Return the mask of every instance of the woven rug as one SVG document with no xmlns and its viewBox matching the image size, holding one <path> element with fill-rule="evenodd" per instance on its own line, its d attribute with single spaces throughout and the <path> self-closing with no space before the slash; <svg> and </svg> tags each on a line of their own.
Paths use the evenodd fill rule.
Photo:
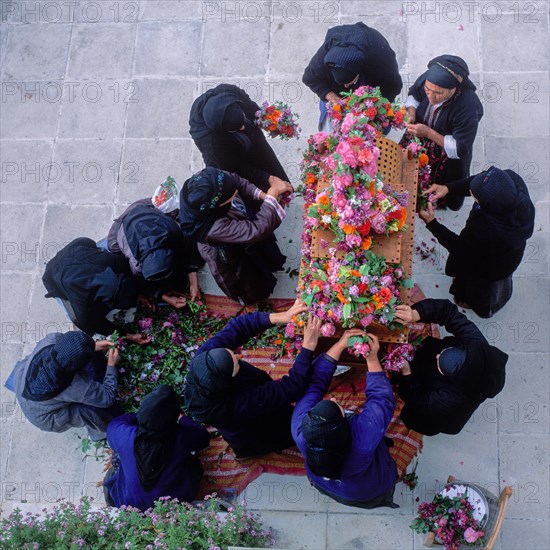
<svg viewBox="0 0 550 550">
<path fill-rule="evenodd" d="M 231 447 L 219 436 L 212 439 L 209 447 L 198 454 L 205 470 L 198 499 L 215 491 L 219 495 L 235 496 L 239 494 L 253 481 L 263 473 L 272 473 L 284 475 L 306 475 L 303 458 L 295 446 L 280 453 L 271 453 L 258 458 L 237 461 Z M 403 403 L 395 391 L 396 408 L 386 434 L 395 443 L 389 452 L 396 462 L 400 478 L 404 475 L 408 466 L 422 447 L 422 435 L 406 427 L 399 418 Z M 366 365 L 356 365 L 342 375 L 334 378 L 326 397 L 334 397 L 346 409 L 353 411 L 360 411 L 365 402 Z M 274 347 L 251 351 L 244 350 L 243 355 L 247 362 L 267 372 L 275 381 L 286 374 L 292 365 L 292 360 L 287 357 L 283 357 L 274 361 L 272 357 L 276 351 Z M 204 297 L 209 309 L 214 313 L 231 317 L 241 312 L 252 311 L 225 297 L 208 295 Z M 418 324 L 410 327 L 424 337 L 431 336 L 439 337 L 438 327 L 431 325 Z M 273 300 L 273 309 L 284 310 L 292 304 L 294 300 Z M 411 297 L 413 303 L 426 297 L 415 284 Z"/>
</svg>

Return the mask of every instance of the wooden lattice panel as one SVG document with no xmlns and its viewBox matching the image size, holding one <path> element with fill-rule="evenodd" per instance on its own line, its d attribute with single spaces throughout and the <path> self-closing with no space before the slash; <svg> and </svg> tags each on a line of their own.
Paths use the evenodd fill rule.
<svg viewBox="0 0 550 550">
<path fill-rule="evenodd" d="M 414 232 L 416 217 L 417 185 L 418 179 L 418 160 L 409 158 L 407 151 L 403 151 L 399 145 L 391 140 L 381 137 L 374 142 L 380 150 L 380 156 L 378 160 L 378 169 L 385 184 L 389 184 L 395 192 L 408 192 L 409 202 L 406 221 L 407 229 L 405 233 L 394 234 L 388 237 L 372 235 L 373 243 L 371 250 L 378 255 L 384 256 L 388 263 L 401 263 L 407 278 L 412 276 L 412 263 L 414 251 Z M 325 258 L 330 257 L 329 249 L 334 240 L 334 233 L 327 229 L 318 228 L 312 232 L 311 254 L 313 258 Z M 381 342 L 388 343 L 406 343 L 410 330 L 406 327 L 401 330 L 391 331 L 386 327 L 378 323 L 374 323 L 367 329 L 378 336 Z M 411 301 L 411 289 L 402 289 L 401 293 L 403 302 L 410 305 Z M 328 188 L 332 183 L 328 180 L 320 180 L 317 189 L 318 194 Z M 335 254 L 339 258 L 344 257 L 345 252 L 339 251 Z M 324 249 L 321 245 L 323 239 L 329 243 Z M 340 334 L 338 330 L 336 336 Z"/>
</svg>

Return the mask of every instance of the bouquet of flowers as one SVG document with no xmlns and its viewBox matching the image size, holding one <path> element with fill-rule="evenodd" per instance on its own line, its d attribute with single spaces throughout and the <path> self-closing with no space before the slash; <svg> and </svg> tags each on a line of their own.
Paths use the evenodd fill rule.
<svg viewBox="0 0 550 550">
<path fill-rule="evenodd" d="M 382 365 L 385 371 L 389 371 L 398 372 L 405 366 L 406 362 L 411 362 L 414 357 L 414 345 L 409 343 L 399 345 L 389 344 L 384 357 L 383 356 Z"/>
<path fill-rule="evenodd" d="M 422 502 L 418 508 L 418 514 L 409 527 L 421 535 L 432 531 L 444 546 L 445 550 L 457 550 L 460 544 L 474 544 L 485 535 L 480 526 L 473 516 L 474 507 L 464 494 L 451 497 L 437 493 L 432 502 Z"/>
<path fill-rule="evenodd" d="M 429 198 L 426 193 L 426 190 L 431 186 L 431 168 L 426 150 L 419 138 L 410 135 L 410 141 L 407 146 L 407 150 L 410 151 L 414 158 L 418 158 L 419 163 L 418 184 L 418 189 L 417 210 L 426 209 Z"/>
<path fill-rule="evenodd" d="M 412 281 L 406 279 L 401 266 L 387 264 L 383 257 L 376 256 L 373 252 L 367 251 L 359 257 L 350 252 L 342 259 L 338 259 L 333 253 L 329 259 L 312 259 L 303 269 L 300 285 L 301 297 L 310 308 L 311 313 L 331 325 L 338 324 L 345 328 L 356 326 L 367 327 L 374 321 L 391 328 L 397 326 L 395 320 L 395 307 L 400 301 L 400 287 L 412 287 Z M 330 336 L 331 329 L 325 326 L 322 330 L 323 336 Z"/>
<path fill-rule="evenodd" d="M 285 103 L 278 101 L 272 104 L 265 102 L 262 105 L 260 110 L 256 112 L 256 124 L 268 134 L 272 138 L 279 137 L 285 140 L 292 138 L 298 138 L 300 134 L 300 128 L 297 121 L 299 115 L 292 112 L 291 108 Z"/>
<path fill-rule="evenodd" d="M 383 97 L 378 87 L 362 86 L 353 91 L 343 94 L 343 98 L 338 102 L 328 104 L 328 114 L 336 133 L 348 134 L 351 127 L 365 128 L 370 131 L 369 126 L 378 135 L 390 128 L 403 129 L 405 125 L 406 110 L 403 106 L 396 103 L 393 104 Z"/>
</svg>

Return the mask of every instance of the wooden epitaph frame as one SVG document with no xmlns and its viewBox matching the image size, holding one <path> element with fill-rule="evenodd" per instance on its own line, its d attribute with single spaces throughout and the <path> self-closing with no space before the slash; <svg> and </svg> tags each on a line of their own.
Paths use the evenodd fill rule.
<svg viewBox="0 0 550 550">
<path fill-rule="evenodd" d="M 373 243 L 370 250 L 380 256 L 384 256 L 388 263 L 401 263 L 406 276 L 411 278 L 414 249 L 414 237 L 418 182 L 418 160 L 413 158 L 407 150 L 403 150 L 396 142 L 384 137 L 376 138 L 374 143 L 380 150 L 380 156 L 378 160 L 378 170 L 385 184 L 390 186 L 396 192 L 407 192 L 409 200 L 407 208 L 406 229 L 405 233 L 394 233 L 389 236 L 371 235 Z M 392 331 L 378 323 L 373 323 L 367 330 L 377 335 L 380 341 L 386 343 L 405 343 L 408 339 L 409 331 L 407 327 Z M 334 239 L 334 234 L 330 229 L 318 228 L 312 231 L 311 258 L 325 258 L 330 257 L 329 246 L 322 248 L 321 243 L 322 238 L 330 244 Z M 411 289 L 401 288 L 401 294 L 404 303 L 410 305 L 411 301 Z M 325 179 L 319 181 L 317 189 L 318 194 L 329 188 L 332 182 Z M 342 258 L 346 253 L 339 251 L 335 256 Z"/>
</svg>

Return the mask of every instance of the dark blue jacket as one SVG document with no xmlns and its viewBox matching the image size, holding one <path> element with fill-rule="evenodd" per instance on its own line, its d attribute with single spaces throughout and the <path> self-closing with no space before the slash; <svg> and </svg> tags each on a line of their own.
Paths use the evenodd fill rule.
<svg viewBox="0 0 550 550">
<path fill-rule="evenodd" d="M 505 382 L 505 368 L 508 358 L 507 354 L 489 344 L 478 328 L 448 300 L 426 299 L 411 306 L 420 313 L 420 321 L 426 323 L 436 323 L 445 327 L 446 332 L 453 335 L 442 339 L 426 338 L 416 352 L 411 365 L 412 375 L 399 375 L 399 394 L 405 403 L 401 413 L 401 419 L 407 427 L 425 435 L 435 435 L 439 433 L 454 434 L 459 433 L 477 408 L 485 399 L 494 397 L 503 389 Z M 436 356 L 448 347 L 458 347 L 466 351 L 466 359 L 461 369 L 453 376 L 444 376 L 438 370 Z"/>
<path fill-rule="evenodd" d="M 366 85 L 374 87 L 379 86 L 383 96 L 392 102 L 401 91 L 402 83 L 395 54 L 388 42 L 381 33 L 359 21 L 357 24 L 336 26 L 328 30 L 323 44 L 313 57 L 305 70 L 302 80 L 323 101 L 329 92 L 339 93 L 351 91 L 343 86 L 335 82 L 330 68 L 331 64 L 339 65 L 360 76 L 355 88 Z"/>
<path fill-rule="evenodd" d="M 189 453 L 208 447 L 210 438 L 207 430 L 189 418 L 183 416 L 179 421 L 179 427 L 172 459 L 163 472 L 156 486 L 151 491 L 145 491 L 139 481 L 134 454 L 134 444 L 137 428 L 135 412 L 118 417 L 111 421 L 107 428 L 107 439 L 111 448 L 117 453 L 120 462 L 118 470 L 113 476 L 106 480 L 105 485 L 117 508 L 124 505 L 132 506 L 144 511 L 153 506 L 154 502 L 164 496 L 169 496 L 182 501 L 190 502 L 196 497 L 203 471 L 199 459 Z"/>
<path fill-rule="evenodd" d="M 310 379 L 309 375 L 313 352 L 303 349 L 288 374 L 275 381 L 265 372 L 242 360 L 239 361 L 240 369 L 233 381 L 231 390 L 224 399 L 211 408 L 211 412 L 204 422 L 216 427 L 238 456 L 256 456 L 283 449 L 293 445 L 290 425 L 293 409 L 291 404 L 304 395 Z M 253 313 L 236 317 L 229 322 L 224 329 L 206 342 L 197 352 L 198 354 L 217 348 L 237 349 L 253 337 L 273 326 L 269 319 L 269 313 Z M 193 389 L 186 385 L 184 392 L 185 408 L 193 415 Z"/>
<path fill-rule="evenodd" d="M 361 413 L 353 415 L 349 420 L 352 434 L 352 444 L 350 452 L 343 464 L 340 479 L 336 480 L 316 476 L 306 467 L 308 476 L 314 484 L 330 495 L 335 495 L 341 499 L 358 502 L 371 500 L 391 490 L 395 484 L 397 476 L 396 466 L 383 439 L 394 412 L 395 404 L 391 385 L 384 372 L 368 372 L 366 380 L 366 403 Z M 336 366 L 321 355 L 315 362 L 310 386 L 305 395 L 296 405 L 292 420 L 292 434 L 297 446 L 305 457 L 306 446 L 301 427 L 303 417 L 322 399 L 330 384 Z"/>
</svg>

